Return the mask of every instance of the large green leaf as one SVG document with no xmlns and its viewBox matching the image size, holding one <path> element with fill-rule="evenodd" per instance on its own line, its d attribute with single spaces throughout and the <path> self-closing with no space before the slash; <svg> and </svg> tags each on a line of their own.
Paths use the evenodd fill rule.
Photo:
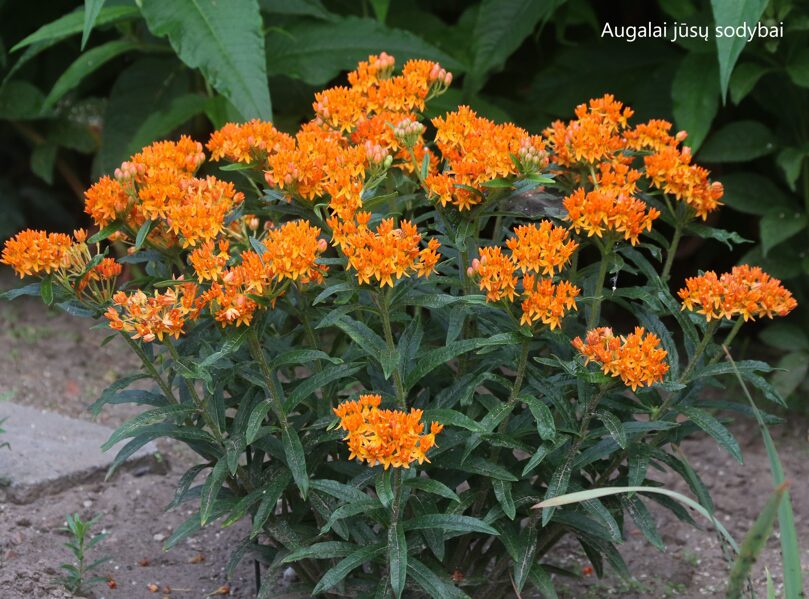
<svg viewBox="0 0 809 599">
<path fill-rule="evenodd" d="M 33 44 L 58 40 L 83 32 L 86 18 L 84 9 L 80 9 L 65 15 L 41 27 L 16 44 L 11 50 L 12 52 Z M 94 21 L 95 26 L 100 26 L 135 17 L 138 15 L 138 10 L 133 6 L 118 5 L 105 8 L 98 13 Z"/>
<path fill-rule="evenodd" d="M 807 215 L 799 212 L 778 210 L 766 214 L 759 222 L 763 255 L 766 257 L 770 250 L 774 247 L 790 238 L 806 228 L 807 224 Z"/>
<path fill-rule="evenodd" d="M 479 8 L 473 36 L 473 61 L 471 71 L 465 84 L 467 89 L 478 91 L 485 84 L 486 75 L 492 71 L 500 69 L 508 58 L 533 31 L 539 22 L 547 19 L 565 0 L 483 0 Z"/>
<path fill-rule="evenodd" d="M 142 12 L 152 33 L 160 37 L 166 37 L 182 61 L 190 67 L 201 71 L 210 85 L 231 102 L 245 119 L 256 118 L 271 120 L 272 114 L 264 57 L 264 39 L 262 33 L 262 21 L 257 0 L 241 0 L 237 2 L 224 2 L 213 0 L 175 0 L 168 2 L 161 0 L 142 0 Z"/>
<path fill-rule="evenodd" d="M 124 160 L 141 148 L 137 144 L 149 144 L 167 132 L 147 127 L 147 123 L 162 125 L 154 120 L 152 115 L 162 114 L 172 106 L 175 99 L 184 95 L 190 90 L 190 78 L 188 70 L 180 63 L 172 59 L 146 57 L 138 60 L 122 72 L 112 86 L 104 115 L 104 126 L 100 148 L 93 166 L 93 175 L 111 174 Z"/>
<path fill-rule="evenodd" d="M 797 85 L 805 88 L 809 88 L 809 48 L 803 48 L 794 55 L 787 66 L 787 72 L 793 82 Z"/>
<path fill-rule="evenodd" d="M 744 213 L 762 216 L 777 210 L 792 213 L 797 205 L 788 195 L 780 189 L 769 179 L 758 174 L 741 172 L 727 175 L 721 178 L 725 189 L 723 200 L 729 207 Z"/>
<path fill-rule="evenodd" d="M 681 412 L 711 436 L 736 459 L 739 463 L 743 463 L 742 453 L 737 441 L 726 427 L 713 416 L 705 411 L 695 407 L 686 407 L 681 409 Z"/>
<path fill-rule="evenodd" d="M 266 38 L 267 69 L 269 75 L 285 75 L 301 79 L 313 85 L 323 85 L 343 71 L 355 68 L 358 61 L 367 59 L 369 54 L 385 51 L 394 56 L 400 65 L 407 59 L 418 58 L 438 61 L 447 69 L 457 73 L 465 70 L 461 63 L 410 32 L 386 27 L 375 19 L 348 17 L 331 22 L 316 23 L 305 21 L 291 25 L 282 31 L 271 30 Z"/>
<path fill-rule="evenodd" d="M 718 67 L 711 54 L 691 53 L 683 59 L 676 73 L 672 86 L 673 113 L 677 127 L 688 132 L 686 143 L 694 152 L 699 148 L 708 132 L 719 106 L 719 92 Z"/>
<path fill-rule="evenodd" d="M 727 125 L 712 134 L 708 137 L 700 150 L 698 157 L 700 161 L 710 163 L 745 162 L 774 152 L 776 148 L 776 140 L 771 131 L 761 123 L 754 121 L 738 121 Z"/>
<path fill-rule="evenodd" d="M 387 542 L 388 554 L 387 552 L 391 588 L 396 599 L 400 599 L 406 583 L 408 557 L 407 552 L 407 544 L 404 529 L 402 522 L 398 521 L 391 524 L 388 529 Z"/>
<path fill-rule="evenodd" d="M 85 0 L 85 10 L 81 43 L 81 48 L 83 51 L 89 38 L 90 34 L 96 22 L 100 12 L 106 0 Z"/>
<path fill-rule="evenodd" d="M 44 102 L 42 110 L 46 110 L 52 106 L 66 94 L 80 84 L 84 78 L 97 70 L 105 64 L 122 54 L 138 48 L 140 44 L 136 42 L 124 40 L 115 40 L 94 48 L 81 54 L 64 72 L 57 80 Z"/>
<path fill-rule="evenodd" d="M 374 545 L 358 548 L 327 571 L 319 581 L 311 593 L 314 595 L 329 589 L 341 581 L 354 569 L 384 553 L 386 546 L 381 544 L 374 544 Z"/>
<path fill-rule="evenodd" d="M 710 0 L 716 26 L 721 28 L 730 27 L 735 28 L 745 24 L 751 27 L 755 27 L 768 3 L 767 0 Z M 747 41 L 746 36 L 738 36 L 730 35 L 716 35 L 717 54 L 722 98 L 726 97 L 728 86 L 733 68 Z"/>
<path fill-rule="evenodd" d="M 407 530 L 420 530 L 434 528 L 440 528 L 444 530 L 463 532 L 476 532 L 485 534 L 496 535 L 500 534 L 496 530 L 482 520 L 478 518 L 467 516 L 451 514 L 430 514 L 428 515 L 416 516 L 404 522 L 404 528 Z"/>
<path fill-rule="evenodd" d="M 40 114 L 44 96 L 35 86 L 26 81 L 11 81 L 0 86 L 0 118 L 12 120 L 36 119 Z"/>
</svg>

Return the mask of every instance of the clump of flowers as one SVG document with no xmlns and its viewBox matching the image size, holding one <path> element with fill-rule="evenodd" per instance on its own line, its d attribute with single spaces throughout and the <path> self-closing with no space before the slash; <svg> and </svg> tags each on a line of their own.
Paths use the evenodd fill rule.
<svg viewBox="0 0 809 599">
<path fill-rule="evenodd" d="M 682 309 L 694 311 L 704 315 L 707 320 L 741 318 L 745 321 L 764 317 L 785 316 L 797 306 L 797 302 L 789 291 L 783 287 L 781 281 L 763 272 L 761 268 L 742 265 L 733 268 L 731 272 L 717 276 L 715 272 L 709 271 L 699 276 L 686 279 L 685 286 L 677 292 L 682 302 Z"/>
<path fill-rule="evenodd" d="M 435 437 L 444 427 L 436 422 L 431 423 L 429 433 L 424 433 L 424 426 L 422 422 L 423 410 L 412 409 L 408 412 L 393 410 L 379 409 L 381 402 L 381 396 L 374 394 L 361 395 L 356 401 L 347 401 L 335 408 L 334 412 L 340 420 L 340 427 L 347 433 L 344 439 L 347 443 L 350 453 L 349 458 L 367 462 L 370 467 L 381 463 L 385 470 L 391 467 L 398 468 L 409 468 L 410 464 L 416 462 L 420 463 L 428 462 L 427 453 L 435 444 Z"/>
<path fill-rule="evenodd" d="M 555 543 L 566 535 L 577 536 L 596 570 L 617 557 L 616 538 L 592 530 L 621 530 L 614 523 L 643 516 L 640 493 L 620 503 L 605 495 L 600 509 L 573 503 L 536 513 L 527 499 L 543 494 L 548 501 L 575 490 L 645 485 L 648 463 L 681 474 L 692 470 L 670 447 L 711 419 L 695 401 L 704 382 L 721 389 L 718 348 L 711 342 L 723 319 L 734 319 L 726 346 L 746 320 L 787 315 L 796 305 L 791 293 L 757 266 L 741 265 L 720 276 L 712 272 L 687 279 L 679 295 L 683 307 L 706 318 L 680 318 L 667 282 L 679 239 L 690 234 L 689 222 L 718 210 L 723 189 L 692 158 L 682 133 L 660 119 L 634 125 L 632 109 L 609 95 L 579 105 L 572 120 L 555 122 L 539 136 L 507 122 L 497 124 L 463 105 L 426 123 L 422 113 L 452 83 L 452 74 L 435 61 L 411 60 L 398 71 L 393 57 L 382 52 L 360 63 L 343 85 L 316 93 L 310 120 L 291 133 L 259 120 L 224 125 L 204 145 L 186 136 L 149 145 L 86 190 L 84 208 L 98 231 L 67 234 L 25 230 L 6 242 L 0 261 L 37 282 L 7 295 L 34 294 L 72 314 L 96 317 L 126 342 L 143 362 L 143 374 L 117 381 L 95 406 L 129 400 L 149 407 L 114 433 L 109 445 L 130 438 L 123 455 L 151 439 L 168 437 L 184 443 L 200 458 L 183 477 L 175 500 L 195 510 L 169 543 L 222 516 L 228 524 L 249 517 L 253 543 L 268 543 L 277 563 L 291 563 L 315 595 L 340 581 L 346 596 L 500 596 L 532 584 L 551 596 Z M 748 362 L 739 375 L 779 402 L 757 362 Z M 633 315 L 648 327 L 617 336 L 608 324 Z M 221 179 L 208 159 L 236 164 Z M 153 381 L 152 389 L 125 389 L 144 376 Z M 587 370 L 594 362 L 607 377 Z"/>
<path fill-rule="evenodd" d="M 604 373 L 619 378 L 634 391 L 639 387 L 649 386 L 662 381 L 669 368 L 666 351 L 660 347 L 660 340 L 654 333 L 647 333 L 643 327 L 636 327 L 633 333 L 623 336 L 616 336 L 610 327 L 600 327 L 587 332 L 584 340 L 577 336 L 572 342 L 577 351 L 585 357 L 586 363 L 594 362 L 600 365 Z"/>
</svg>

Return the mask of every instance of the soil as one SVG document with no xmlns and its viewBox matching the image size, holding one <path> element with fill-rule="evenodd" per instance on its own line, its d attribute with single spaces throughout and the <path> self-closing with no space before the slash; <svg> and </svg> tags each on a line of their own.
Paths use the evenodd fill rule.
<svg viewBox="0 0 809 599">
<path fill-rule="evenodd" d="M 115 583 L 115 590 L 102 583 L 94 587 L 94 597 L 110 599 L 194 598 L 225 596 L 247 598 L 256 596 L 252 560 L 244 560 L 229 581 L 224 572 L 232 547 L 245 536 L 245 528 L 238 525 L 223 530 L 214 524 L 166 553 L 161 550 L 163 541 L 189 514 L 184 506 L 165 513 L 178 478 L 193 459 L 181 446 L 162 442 L 159 447 L 168 465 L 168 474 L 123 472 L 107 482 L 102 481 L 75 487 L 60 494 L 41 497 L 28 505 L 0 504 L 0 587 L 3 599 L 72 598 L 54 579 L 60 564 L 68 560 L 67 536 L 60 531 L 66 514 L 77 512 L 86 518 L 99 515 L 98 529 L 110 534 L 98 547 L 97 554 L 112 558 L 98 572 Z M 12 302 L 0 302 L 0 400 L 11 400 L 79 418 L 93 419 L 87 407 L 113 379 L 136 368 L 136 362 L 119 339 L 99 348 L 106 332 L 90 329 L 90 321 L 47 310 L 34 298 L 21 298 Z M 683 524 L 667 511 L 650 505 L 667 550 L 661 554 L 631 525 L 621 551 L 636 579 L 624 581 L 608 571 L 602 580 L 590 573 L 585 556 L 573 541 L 562 543 L 546 560 L 582 573 L 578 578 L 559 578 L 556 582 L 560 597 L 583 599 L 618 596 L 628 599 L 667 597 L 695 598 L 723 596 L 728 565 L 716 534 Z M 770 468 L 758 431 L 746 421 L 733 426 L 746 460 L 741 466 L 710 439 L 696 436 L 681 447 L 712 492 L 718 517 L 738 540 L 743 537 L 772 490 Z M 788 424 L 771 429 L 789 478 L 805 573 L 809 570 L 809 449 L 806 419 L 791 417 Z M 754 570 L 754 586 L 761 593 L 765 585 L 765 565 L 779 590 L 782 586 L 780 551 L 776 530 Z M 96 421 L 114 427 L 135 412 L 128 406 L 107 406 Z M 661 475 L 667 487 L 689 494 L 683 482 Z M 0 289 L 14 285 L 6 275 L 0 276 Z M 279 592 L 286 585 L 278 580 Z"/>
</svg>

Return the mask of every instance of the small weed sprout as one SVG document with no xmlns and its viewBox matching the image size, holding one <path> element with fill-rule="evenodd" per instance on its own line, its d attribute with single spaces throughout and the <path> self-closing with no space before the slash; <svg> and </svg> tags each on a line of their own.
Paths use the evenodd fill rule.
<svg viewBox="0 0 809 599">
<path fill-rule="evenodd" d="M 108 562 L 110 558 L 107 556 L 88 562 L 88 553 L 107 537 L 107 533 L 92 534 L 92 529 L 98 521 L 100 516 L 95 517 L 88 521 L 83 521 L 78 513 L 66 516 L 66 526 L 63 530 L 71 534 L 71 540 L 64 544 L 72 553 L 75 559 L 75 563 L 64 563 L 59 566 L 66 573 L 56 580 L 69 591 L 77 595 L 81 595 L 86 592 L 88 586 L 101 582 L 105 582 L 106 578 L 100 577 L 93 574 L 101 564 Z"/>
</svg>

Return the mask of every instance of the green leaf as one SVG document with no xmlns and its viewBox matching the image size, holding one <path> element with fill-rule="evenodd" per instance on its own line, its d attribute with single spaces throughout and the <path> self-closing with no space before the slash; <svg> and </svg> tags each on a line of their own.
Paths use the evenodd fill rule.
<svg viewBox="0 0 809 599">
<path fill-rule="evenodd" d="M 338 320 L 334 324 L 345 333 L 370 357 L 380 362 L 383 354 L 387 352 L 387 347 L 382 338 L 362 322 L 344 316 Z"/>
<path fill-rule="evenodd" d="M 684 57 L 675 75 L 672 86 L 673 112 L 677 128 L 686 130 L 688 134 L 686 145 L 690 146 L 694 152 L 699 148 L 708 132 L 719 106 L 719 92 L 718 65 L 711 54 L 691 53 Z"/>
<path fill-rule="evenodd" d="M 763 255 L 766 257 L 770 250 L 805 229 L 807 225 L 807 215 L 802 213 L 778 211 L 766 214 L 759 222 L 760 235 Z"/>
<path fill-rule="evenodd" d="M 475 532 L 497 536 L 499 532 L 488 524 L 478 518 L 467 516 L 451 514 L 431 514 L 424 515 L 416 516 L 404 522 L 404 528 L 407 530 L 419 530 L 433 528 L 439 528 L 447 531 L 468 532 Z"/>
<path fill-rule="evenodd" d="M 460 502 L 460 499 L 456 493 L 443 483 L 434 479 L 418 477 L 407 479 L 404 483 L 406 486 L 449 499 L 456 502 Z"/>
<path fill-rule="evenodd" d="M 267 521 L 275 512 L 279 499 L 292 480 L 292 476 L 286 471 L 282 471 L 273 477 L 263 490 L 262 499 L 257 509 L 252 523 L 250 537 L 255 538 L 261 531 L 264 525 Z"/>
<path fill-rule="evenodd" d="M 723 199 L 729 207 L 744 213 L 762 216 L 776 210 L 794 211 L 796 206 L 795 202 L 769 179 L 755 173 L 736 173 L 722 177 L 725 193 Z"/>
<path fill-rule="evenodd" d="M 320 533 L 324 534 L 331 530 L 337 522 L 344 519 L 382 509 L 382 505 L 378 499 L 373 499 L 366 496 L 366 499 L 352 501 L 337 508 L 331 513 L 328 519 L 320 529 Z"/>
<path fill-rule="evenodd" d="M 767 4 L 767 0 L 711 0 L 711 4 L 716 27 L 730 27 L 734 28 L 746 24 L 751 27 L 755 27 L 762 15 Z M 744 36 L 734 35 L 728 36 L 716 36 L 717 56 L 719 64 L 719 73 L 722 97 L 726 98 L 728 86 L 733 68 L 748 39 Z"/>
<path fill-rule="evenodd" d="M 639 486 L 635 487 L 604 487 L 562 495 L 547 499 L 533 506 L 534 509 L 542 509 L 574 504 L 593 499 L 620 494 L 631 493 L 652 493 L 664 495 L 676 500 L 695 510 L 708 520 L 725 539 L 734 551 L 738 551 L 739 547 L 734 538 L 720 522 L 704 507 L 692 499 L 677 492 L 659 487 Z"/>
<path fill-rule="evenodd" d="M 13 52 L 30 45 L 40 42 L 46 42 L 54 40 L 60 40 L 75 34 L 81 33 L 84 29 L 86 20 L 85 11 L 80 9 L 65 15 L 43 26 L 16 44 L 11 50 Z M 126 19 L 136 18 L 140 13 L 135 6 L 117 5 L 105 8 L 99 12 L 95 20 L 95 26 L 100 26 Z"/>
<path fill-rule="evenodd" d="M 266 43 L 268 75 L 283 75 L 301 79 L 312 85 L 323 85 L 344 70 L 354 69 L 359 61 L 367 60 L 369 54 L 377 53 L 382 49 L 396 57 L 400 65 L 412 58 L 436 60 L 445 68 L 456 73 L 464 71 L 463 65 L 445 53 L 410 32 L 386 27 L 373 18 L 344 17 L 330 22 L 301 22 L 285 27 L 283 31 L 273 29 L 268 33 Z"/>
<path fill-rule="evenodd" d="M 787 184 L 793 192 L 796 190 L 796 184 L 800 176 L 804 160 L 809 159 L 809 147 L 797 148 L 792 147 L 781 150 L 776 157 L 776 162 L 783 171 Z"/>
<path fill-rule="evenodd" d="M 512 483 L 498 479 L 491 480 L 495 495 L 495 496 L 503 511 L 509 519 L 513 520 L 516 515 L 516 508 L 511 490 Z"/>
<path fill-rule="evenodd" d="M 143 224 L 139 229 L 136 235 L 135 246 L 134 245 L 135 251 L 139 250 L 143 245 L 153 225 L 153 221 L 147 220 Z"/>
<path fill-rule="evenodd" d="M 332 382 L 349 377 L 364 367 L 363 365 L 347 364 L 339 364 L 327 367 L 305 380 L 296 387 L 288 397 L 285 403 L 286 412 L 290 412 L 296 407 L 305 399 L 317 390 L 322 388 Z"/>
<path fill-rule="evenodd" d="M 85 0 L 85 6 L 81 45 L 81 50 L 84 51 L 84 49 L 101 10 L 106 0 Z"/>
<path fill-rule="evenodd" d="M 83 79 L 113 59 L 125 53 L 138 48 L 141 43 L 125 40 L 115 40 L 93 48 L 81 54 L 59 77 L 43 103 L 43 110 L 48 110 L 66 94 L 80 84 Z"/>
<path fill-rule="evenodd" d="M 39 289 L 40 295 L 43 301 L 47 305 L 51 305 L 53 302 L 53 285 L 51 275 L 43 278 L 40 284 Z"/>
<path fill-rule="evenodd" d="M 200 70 L 209 84 L 232 103 L 245 119 L 258 118 L 271 121 L 272 113 L 267 78 L 262 20 L 257 0 L 242 0 L 238 2 L 219 2 L 215 0 L 174 0 L 170 3 L 159 0 L 143 0 L 141 7 L 142 13 L 151 32 L 158 37 L 167 37 L 178 56 L 190 68 Z"/>
<path fill-rule="evenodd" d="M 535 563 L 529 573 L 529 579 L 534 587 L 547 599 L 558 599 L 551 577 L 538 563 Z"/>
<path fill-rule="evenodd" d="M 301 442 L 297 432 L 292 427 L 285 427 L 282 433 L 282 442 L 287 464 L 300 491 L 304 499 L 306 498 L 309 486 L 309 480 L 306 468 L 305 453 Z"/>
<path fill-rule="evenodd" d="M 525 402 L 528 406 L 532 415 L 536 421 L 537 431 L 540 437 L 543 441 L 552 440 L 556 437 L 556 428 L 553 416 L 549 408 L 541 399 L 533 397 L 522 397 L 521 400 Z"/>
<path fill-rule="evenodd" d="M 438 422 L 446 426 L 453 426 L 465 429 L 474 432 L 481 433 L 485 433 L 486 429 L 480 424 L 462 413 L 455 410 L 439 408 L 429 409 L 424 412 L 424 422 Z"/>
<path fill-rule="evenodd" d="M 336 18 L 336 15 L 332 14 L 325 8 L 320 0 L 260 0 L 260 6 L 262 11 L 269 13 L 291 15 L 309 16 L 326 20 L 332 20 Z"/>
<path fill-rule="evenodd" d="M 200 500 L 200 523 L 203 527 L 212 515 L 214 504 L 219 493 L 228 474 L 226 459 L 220 459 L 216 464 L 209 475 L 202 489 Z"/>
<path fill-rule="evenodd" d="M 158 138 L 169 136 L 172 132 L 195 116 L 203 112 L 206 105 L 206 100 L 202 95 L 192 93 L 172 98 L 168 103 L 166 107 L 157 112 L 152 112 L 140 125 L 129 142 L 128 147 L 136 149 L 148 145 Z"/>
<path fill-rule="evenodd" d="M 120 441 L 125 438 L 133 436 L 143 429 L 154 424 L 161 423 L 171 419 L 180 419 L 197 412 L 197 408 L 185 405 L 170 405 L 146 411 L 128 420 L 112 433 L 110 437 L 102 446 L 102 450 L 106 451 Z"/>
<path fill-rule="evenodd" d="M 402 522 L 398 521 L 393 523 L 388 527 L 387 542 L 387 553 L 391 587 L 394 595 L 398 599 L 401 597 L 406 582 L 408 557 L 407 552 L 407 544 L 403 527 Z"/>
<path fill-rule="evenodd" d="M 44 143 L 35 146 L 31 154 L 30 165 L 32 172 L 48 184 L 53 184 L 53 171 L 58 149 L 56 145 L 52 143 Z"/>
<path fill-rule="evenodd" d="M 738 104 L 750 93 L 761 78 L 771 70 L 756 63 L 748 63 L 739 64 L 735 69 L 731 78 L 729 88 L 731 100 L 734 104 Z"/>
<path fill-rule="evenodd" d="M 758 515 L 753 525 L 745 536 L 740 547 L 740 551 L 734 562 L 729 575 L 726 599 L 739 599 L 743 596 L 751 570 L 766 544 L 772 533 L 773 527 L 781 504 L 784 499 L 787 487 L 786 483 L 782 483 L 774 491 Z"/>
<path fill-rule="evenodd" d="M 665 551 L 665 545 L 658 531 L 653 517 L 646 507 L 637 495 L 621 496 L 623 506 L 630 515 L 638 528 L 643 534 L 649 542 L 661 551 Z"/>
<path fill-rule="evenodd" d="M 501 69 L 506 61 L 532 32 L 540 21 L 547 20 L 556 8 L 563 3 L 563 0 L 483 0 L 478 9 L 477 18 L 472 38 L 472 48 L 473 58 L 471 71 L 465 88 L 474 93 L 484 85 L 488 73 Z"/>
<path fill-rule="evenodd" d="M 622 449 L 626 449 L 628 444 L 627 440 L 626 433 L 620 420 L 610 412 L 605 410 L 601 410 L 596 413 L 598 417 L 607 429 L 612 437 Z"/>
<path fill-rule="evenodd" d="M 794 351 L 809 350 L 809 335 L 804 331 L 790 323 L 782 322 L 775 322 L 762 331 L 759 336 L 764 342 L 773 347 L 785 351 Z"/>
<path fill-rule="evenodd" d="M 277 356 L 270 362 L 268 366 L 271 372 L 281 367 L 291 365 L 298 366 L 310 363 L 317 360 L 325 360 L 335 364 L 341 364 L 343 361 L 339 358 L 333 358 L 323 351 L 308 349 L 300 349 L 296 350 L 291 350 Z"/>
<path fill-rule="evenodd" d="M 28 120 L 40 117 L 44 97 L 38 88 L 26 81 L 10 81 L 0 85 L 0 118 L 8 120 Z"/>
<path fill-rule="evenodd" d="M 291 563 L 305 559 L 329 559 L 333 558 L 344 557 L 350 553 L 357 546 L 347 542 L 337 541 L 327 541 L 313 544 L 294 551 L 284 557 L 281 563 Z"/>
<path fill-rule="evenodd" d="M 428 595 L 434 599 L 469 599 L 468 595 L 454 585 L 450 579 L 441 577 L 424 564 L 413 557 L 409 557 L 407 567 L 408 574 L 418 586 L 422 588 Z"/>
<path fill-rule="evenodd" d="M 809 48 L 804 47 L 795 53 L 787 66 L 787 72 L 793 83 L 801 87 L 809 88 Z"/>
<path fill-rule="evenodd" d="M 327 571 L 319 581 L 312 591 L 313 596 L 331 588 L 340 582 L 352 571 L 363 564 L 376 558 L 385 552 L 386 546 L 382 544 L 374 544 L 369 546 L 358 548 Z"/>
<path fill-rule="evenodd" d="M 171 132 L 148 127 L 167 124 L 158 116 L 169 111 L 175 99 L 187 93 L 191 85 L 191 73 L 177 60 L 150 56 L 139 59 L 122 71 L 110 90 L 103 119 L 104 123 L 100 147 L 93 166 L 94 177 L 112 173 L 123 161 L 146 145 Z"/>
<path fill-rule="evenodd" d="M 698 408 L 689 406 L 690 407 L 682 407 L 680 411 L 712 437 L 736 459 L 739 463 L 743 463 L 743 458 L 738 443 L 728 429 L 715 418 L 707 412 Z"/>
<path fill-rule="evenodd" d="M 745 162 L 774 152 L 776 148 L 776 141 L 771 131 L 764 125 L 756 121 L 747 120 L 730 123 L 708 137 L 699 152 L 698 158 L 701 162 L 714 163 Z"/>
</svg>

